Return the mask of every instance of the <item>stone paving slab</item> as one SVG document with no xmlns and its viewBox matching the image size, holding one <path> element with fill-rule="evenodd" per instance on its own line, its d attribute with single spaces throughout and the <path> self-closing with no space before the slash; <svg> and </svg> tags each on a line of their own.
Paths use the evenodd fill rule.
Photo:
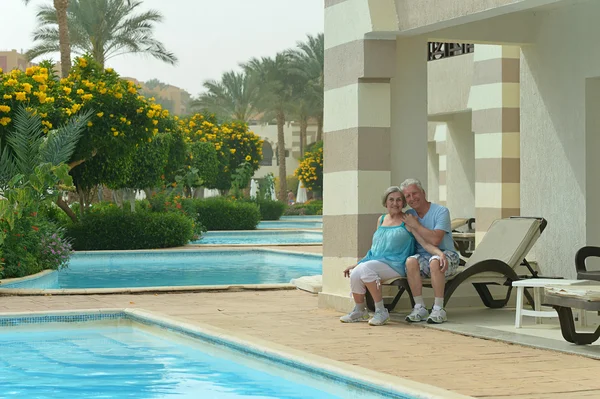
<svg viewBox="0 0 600 399">
<path fill-rule="evenodd" d="M 332 310 L 317 308 L 317 296 L 301 291 L 269 291 L 261 292 L 186 293 L 182 294 L 0 297 L 0 312 L 34 311 L 101 308 L 140 308 L 186 322 L 211 325 L 234 332 L 253 336 L 321 356 L 481 398 L 555 399 L 560 398 L 600 398 L 600 362 L 588 358 L 464 336 L 419 325 L 410 325 L 403 322 L 392 322 L 382 327 L 370 327 L 366 323 L 342 324 L 338 321 L 340 314 Z"/>
</svg>

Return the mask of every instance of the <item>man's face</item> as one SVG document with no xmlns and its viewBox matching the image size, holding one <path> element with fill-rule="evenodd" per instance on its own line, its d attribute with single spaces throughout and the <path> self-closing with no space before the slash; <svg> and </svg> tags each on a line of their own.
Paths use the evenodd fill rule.
<svg viewBox="0 0 600 399">
<path fill-rule="evenodd" d="M 427 203 L 426 200 L 424 191 L 417 186 L 413 184 L 405 188 L 403 191 L 407 202 L 410 207 L 417 211 Z"/>
</svg>

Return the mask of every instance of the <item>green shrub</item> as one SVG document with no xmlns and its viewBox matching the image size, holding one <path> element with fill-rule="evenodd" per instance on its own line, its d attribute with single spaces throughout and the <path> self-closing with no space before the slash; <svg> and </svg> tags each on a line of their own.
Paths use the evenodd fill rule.
<svg viewBox="0 0 600 399">
<path fill-rule="evenodd" d="M 132 213 L 114 206 L 114 210 L 109 208 L 102 211 L 88 213 L 76 224 L 70 225 L 67 229 L 67 235 L 73 239 L 73 247 L 77 250 L 119 250 L 165 248 L 185 245 L 195 237 L 193 221 L 182 213 L 168 212 L 163 213 L 151 212 L 138 212 Z"/>
<path fill-rule="evenodd" d="M 283 214 L 287 206 L 282 202 L 265 199 L 266 200 L 257 200 L 255 201 L 259 207 L 260 212 L 261 216 L 261 220 L 278 220 Z"/>
<path fill-rule="evenodd" d="M 295 204 L 287 207 L 284 213 L 286 215 L 322 215 L 323 209 L 323 204 L 322 200 L 311 200 L 310 202 L 304 203 Z"/>
<path fill-rule="evenodd" d="M 33 217 L 22 217 L 16 221 L 14 226 L 7 235 L 2 246 L 2 256 L 1 261 L 3 264 L 0 270 L 0 277 L 9 278 L 22 277 L 40 272 L 44 268 L 39 259 L 40 247 L 40 233 L 37 231 L 38 227 L 32 228 L 33 222 Z M 8 225 L 3 222 L 2 227 L 8 230 Z"/>
<path fill-rule="evenodd" d="M 55 204 L 53 202 L 52 204 L 40 206 L 39 211 L 40 216 L 44 218 L 58 226 L 64 227 L 68 225 L 71 221 L 67 214 Z"/>
<path fill-rule="evenodd" d="M 9 278 L 22 277 L 37 273 L 45 269 L 58 269 L 68 264 L 71 252 L 71 245 L 69 240 L 64 239 L 64 231 L 56 222 L 47 216 L 54 211 L 43 208 L 44 212 L 30 212 L 16 221 L 12 229 L 4 222 L 0 222 L 0 228 L 6 229 L 8 233 L 3 244 L 0 248 L 1 255 L 0 260 L 0 278 Z"/>
<path fill-rule="evenodd" d="M 189 199 L 184 201 L 183 208 L 188 208 L 188 203 L 192 202 L 195 208 L 195 220 L 200 223 L 208 230 L 254 230 L 262 217 L 258 207 L 255 203 L 244 201 L 235 201 L 217 197 L 206 199 Z"/>
</svg>

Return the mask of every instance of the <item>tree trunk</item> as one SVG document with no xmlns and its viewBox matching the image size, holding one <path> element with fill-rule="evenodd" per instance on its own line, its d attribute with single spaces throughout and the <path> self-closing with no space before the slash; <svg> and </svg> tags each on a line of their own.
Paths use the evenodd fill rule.
<svg viewBox="0 0 600 399">
<path fill-rule="evenodd" d="M 79 209 L 80 217 L 83 217 L 84 215 L 86 201 L 85 194 L 84 190 L 77 188 L 77 192 L 79 199 Z"/>
<path fill-rule="evenodd" d="M 286 203 L 287 195 L 286 167 L 285 146 L 284 128 L 285 120 L 285 114 L 281 111 L 277 111 L 277 125 L 278 141 L 277 145 L 279 165 L 279 200 Z"/>
<path fill-rule="evenodd" d="M 77 221 L 77 217 L 76 215 L 68 205 L 65 201 L 64 202 L 62 198 L 59 194 L 59 196 L 57 199 L 56 203 L 59 207 L 61 209 L 67 214 L 72 221 L 72 222 L 76 223 Z"/>
<path fill-rule="evenodd" d="M 124 197 L 123 190 L 119 189 L 114 189 L 116 190 L 112 190 L 112 194 L 113 200 L 114 203 L 121 208 L 123 208 L 124 201 Z"/>
<path fill-rule="evenodd" d="M 54 7 L 56 11 L 59 34 L 59 41 L 61 65 L 61 77 L 67 77 L 71 68 L 71 54 L 69 33 L 68 31 L 67 12 L 69 0 L 54 0 Z"/>
<path fill-rule="evenodd" d="M 300 121 L 300 152 L 301 158 L 303 158 L 306 151 L 307 143 L 307 135 L 308 121 L 308 117 L 306 116 L 301 116 Z"/>
<path fill-rule="evenodd" d="M 322 139 L 323 131 L 323 123 L 324 117 L 322 112 L 318 114 L 317 119 L 317 135 L 316 139 L 317 141 L 321 141 L 323 138 Z"/>
</svg>

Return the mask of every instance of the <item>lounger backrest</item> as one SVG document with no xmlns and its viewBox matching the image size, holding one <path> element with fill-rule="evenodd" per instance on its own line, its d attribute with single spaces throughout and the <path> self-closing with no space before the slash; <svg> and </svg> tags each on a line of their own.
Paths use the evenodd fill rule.
<svg viewBox="0 0 600 399">
<path fill-rule="evenodd" d="M 463 218 L 455 218 L 451 220 L 451 229 L 454 230 L 462 226 L 467 224 L 469 219 Z"/>
<path fill-rule="evenodd" d="M 507 219 L 500 219 L 493 222 L 489 229 L 468 260 L 465 267 L 487 259 L 497 259 L 502 261 L 513 268 L 517 267 L 522 261 L 540 236 L 540 230 L 541 220 L 533 218 L 511 218 Z"/>
</svg>

